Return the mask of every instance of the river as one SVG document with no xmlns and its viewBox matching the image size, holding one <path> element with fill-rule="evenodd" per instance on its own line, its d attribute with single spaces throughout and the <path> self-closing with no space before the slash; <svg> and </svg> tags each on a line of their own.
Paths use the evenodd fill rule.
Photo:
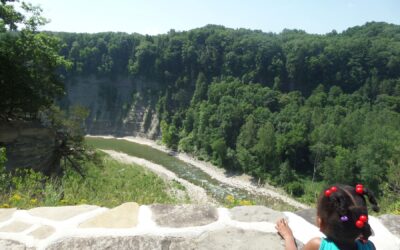
<svg viewBox="0 0 400 250">
<path fill-rule="evenodd" d="M 176 174 L 176 176 L 204 189 L 208 195 L 221 204 L 229 205 L 231 203 L 237 204 L 241 203 L 245 204 L 248 203 L 267 206 L 279 210 L 292 210 L 308 208 L 307 206 L 298 202 L 284 194 L 268 186 L 259 186 L 249 180 L 233 175 L 215 167 L 208 163 L 196 160 L 188 155 L 169 151 L 163 147 L 158 145 L 153 141 L 137 138 L 130 137 L 126 138 L 117 138 L 101 136 L 87 136 L 86 139 L 87 144 L 99 149 L 115 151 L 146 160 L 159 165 Z"/>
</svg>

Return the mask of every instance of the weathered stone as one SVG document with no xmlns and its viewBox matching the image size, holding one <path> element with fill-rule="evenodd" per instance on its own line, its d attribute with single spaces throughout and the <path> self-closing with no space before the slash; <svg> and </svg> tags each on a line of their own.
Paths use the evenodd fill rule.
<svg viewBox="0 0 400 250">
<path fill-rule="evenodd" d="M 12 208 L 8 209 L 0 209 L 0 223 L 5 221 L 11 218 L 13 214 L 16 210 L 15 208 Z"/>
<path fill-rule="evenodd" d="M 52 244 L 45 249 L 48 250 L 86 250 L 93 249 L 100 250 L 104 249 L 111 250 L 129 249 L 142 250 L 166 250 L 170 249 L 179 250 L 185 250 L 196 249 L 192 239 L 191 241 L 190 238 L 172 237 L 165 237 L 144 235 L 144 236 L 99 237 L 83 238 L 67 238 Z"/>
<path fill-rule="evenodd" d="M 295 213 L 313 225 L 317 224 L 316 223 L 316 213 L 317 213 L 315 208 L 309 208 L 311 209 L 300 210 L 296 212 Z"/>
<path fill-rule="evenodd" d="M 233 250 L 240 250 L 244 249 L 249 250 L 275 250 L 284 249 L 283 240 L 275 233 L 268 233 L 252 230 L 246 230 L 235 228 L 227 228 L 221 230 L 215 231 L 211 231 L 207 232 L 202 235 L 197 239 L 198 243 L 196 249 L 203 250 L 213 249 L 214 250 L 224 250 L 228 249 Z"/>
<path fill-rule="evenodd" d="M 400 215 L 386 214 L 379 217 L 379 218 L 382 223 L 389 231 L 395 235 L 400 238 Z"/>
<path fill-rule="evenodd" d="M 210 224 L 218 219 L 218 213 L 216 208 L 208 206 L 200 205 L 178 205 L 174 206 L 168 205 L 152 205 L 151 207 L 153 214 L 153 218 L 156 223 L 161 226 L 168 227 L 176 227 L 178 228 L 183 227 L 200 226 Z"/>
<path fill-rule="evenodd" d="M 3 239 L 0 239 L 0 249 L 3 250 L 33 250 L 36 248 L 28 248 L 22 243 L 16 241 Z"/>
<path fill-rule="evenodd" d="M 138 218 L 139 204 L 132 202 L 128 203 L 125 203 L 119 206 L 109 210 L 99 215 L 84 222 L 79 225 L 80 228 L 128 228 L 135 227 L 137 224 Z"/>
<path fill-rule="evenodd" d="M 230 209 L 231 217 L 234 220 L 246 222 L 263 222 L 263 221 L 275 223 L 278 219 L 284 217 L 284 214 L 263 206 L 240 206 Z"/>
<path fill-rule="evenodd" d="M 69 219 L 80 214 L 82 214 L 93 210 L 99 207 L 95 206 L 89 205 L 80 205 L 78 206 L 73 206 L 51 207 L 41 207 L 28 210 L 28 213 L 33 216 L 59 221 Z"/>
<path fill-rule="evenodd" d="M 16 233 L 21 232 L 27 229 L 33 225 L 20 221 L 14 221 L 0 228 L 0 232 L 9 232 Z"/>
<path fill-rule="evenodd" d="M 59 165 L 59 160 L 56 155 L 56 150 L 55 150 L 57 143 L 55 131 L 45 127 L 38 122 L 18 121 L 12 121 L 10 122 L 0 122 L 0 143 L 6 147 L 7 159 L 5 165 L 7 169 L 22 168 L 30 168 L 48 173 L 55 167 Z"/>
<path fill-rule="evenodd" d="M 43 239 L 47 238 L 52 235 L 55 231 L 56 230 L 52 227 L 47 225 L 43 225 L 38 228 L 30 233 L 29 235 L 32 236 L 37 239 Z"/>
</svg>

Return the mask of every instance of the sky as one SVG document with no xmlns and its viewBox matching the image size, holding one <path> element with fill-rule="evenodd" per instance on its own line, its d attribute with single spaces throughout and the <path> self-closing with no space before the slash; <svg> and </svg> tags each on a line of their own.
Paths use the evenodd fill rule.
<svg viewBox="0 0 400 250">
<path fill-rule="evenodd" d="M 251 0 L 24 0 L 42 7 L 44 16 L 52 21 L 41 30 L 91 33 L 108 31 L 147 34 L 152 35 L 166 33 L 172 29 L 179 31 L 202 27 L 208 24 L 216 24 L 232 28 L 245 28 L 278 33 L 285 29 L 300 29 L 310 33 L 324 34 L 335 30 L 340 32 L 350 27 L 361 25 L 371 21 L 382 21 L 396 24 L 400 24 L 400 0 Z"/>
</svg>

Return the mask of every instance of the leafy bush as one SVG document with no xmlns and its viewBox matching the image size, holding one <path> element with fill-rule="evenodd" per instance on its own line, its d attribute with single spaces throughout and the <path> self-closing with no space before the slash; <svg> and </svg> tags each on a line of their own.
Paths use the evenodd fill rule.
<svg viewBox="0 0 400 250">
<path fill-rule="evenodd" d="M 286 185 L 285 186 L 285 190 L 292 195 L 298 197 L 302 196 L 304 193 L 304 188 L 303 184 L 297 181 L 289 183 Z"/>
</svg>

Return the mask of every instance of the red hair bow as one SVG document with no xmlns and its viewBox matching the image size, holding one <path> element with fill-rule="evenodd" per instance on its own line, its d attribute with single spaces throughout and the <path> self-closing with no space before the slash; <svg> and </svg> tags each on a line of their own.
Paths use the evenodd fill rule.
<svg viewBox="0 0 400 250">
<path fill-rule="evenodd" d="M 326 197 L 330 197 L 331 194 L 337 191 L 337 187 L 336 186 L 332 186 L 332 187 L 324 191 L 326 192 L 324 193 Z"/>
<path fill-rule="evenodd" d="M 356 187 L 355 191 L 357 191 L 355 192 L 361 195 L 365 194 L 364 193 L 364 188 L 362 184 L 357 184 Z"/>
</svg>

